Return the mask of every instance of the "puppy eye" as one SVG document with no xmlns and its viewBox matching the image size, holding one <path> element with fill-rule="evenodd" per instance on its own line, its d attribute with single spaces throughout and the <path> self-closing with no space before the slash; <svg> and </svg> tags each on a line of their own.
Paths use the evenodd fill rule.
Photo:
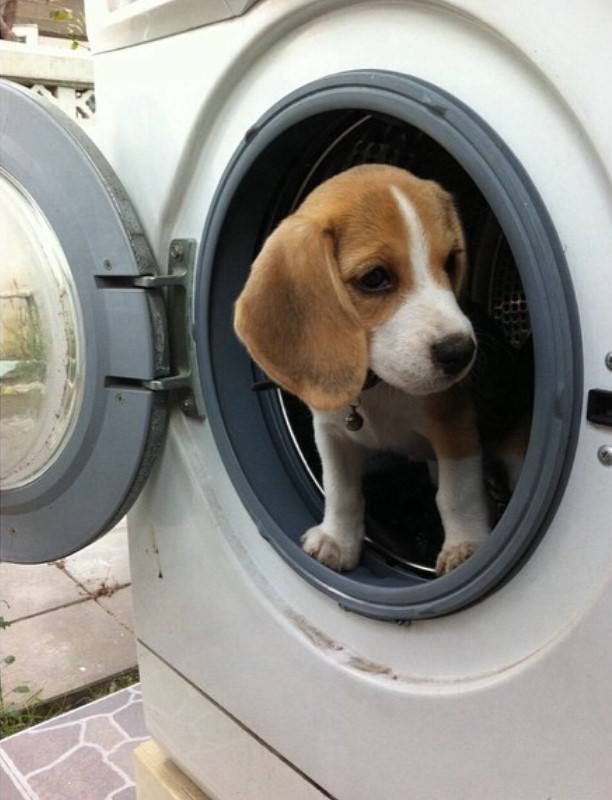
<svg viewBox="0 0 612 800">
<path fill-rule="evenodd" d="M 375 267 L 367 272 L 359 278 L 355 280 L 355 286 L 362 291 L 368 293 L 375 293 L 389 291 L 393 286 L 393 278 L 390 272 L 385 267 Z"/>
</svg>

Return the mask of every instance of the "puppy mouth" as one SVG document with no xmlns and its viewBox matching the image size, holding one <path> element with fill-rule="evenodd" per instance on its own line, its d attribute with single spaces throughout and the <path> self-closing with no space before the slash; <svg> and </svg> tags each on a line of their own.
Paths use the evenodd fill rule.
<svg viewBox="0 0 612 800">
<path fill-rule="evenodd" d="M 472 366 L 471 364 L 460 372 L 454 375 L 450 376 L 439 370 L 433 371 L 428 375 L 398 374 L 383 374 L 377 373 L 379 378 L 385 383 L 409 395 L 422 396 L 443 392 L 462 380 L 468 375 Z"/>
<path fill-rule="evenodd" d="M 468 365 L 455 374 L 449 375 L 446 374 L 442 376 L 442 381 L 446 384 L 445 388 L 448 388 L 464 380 L 471 372 L 475 362 L 475 355 Z"/>
</svg>

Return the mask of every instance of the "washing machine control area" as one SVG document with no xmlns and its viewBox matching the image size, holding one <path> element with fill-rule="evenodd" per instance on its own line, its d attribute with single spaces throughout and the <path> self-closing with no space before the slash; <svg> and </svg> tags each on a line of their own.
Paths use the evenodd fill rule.
<svg viewBox="0 0 612 800">
<path fill-rule="evenodd" d="M 608 4 L 590 0 L 589 11 L 558 13 L 552 0 L 510 11 L 481 0 L 447 2 L 211 2 L 93 2 L 91 36 L 96 56 L 102 151 L 44 100 L 22 87 L 0 80 L 0 285 L 1 559 L 32 564 L 65 556 L 109 530 L 128 509 L 136 620 L 152 730 L 189 773 L 226 800 L 253 784 L 251 747 L 271 760 L 265 799 L 286 796 L 355 800 L 376 797 L 383 765 L 390 784 L 384 800 L 400 800 L 410 779 L 418 797 L 550 797 L 603 799 L 608 790 L 610 730 L 600 711 L 612 674 L 609 630 L 612 563 L 612 341 L 609 254 L 612 250 L 610 113 L 600 76 L 612 69 L 602 30 L 612 33 Z M 492 527 L 483 544 L 457 568 L 439 576 L 435 563 L 445 538 L 431 466 L 388 452 L 368 452 L 361 480 L 366 540 L 357 568 L 336 572 L 303 550 L 301 537 L 323 519 L 326 493 L 310 408 L 267 378 L 235 334 L 234 309 L 267 237 L 322 183 L 356 165 L 388 165 L 437 182 L 453 197 L 465 234 L 468 269 L 461 305 L 477 336 L 477 355 L 468 379 L 486 457 L 482 476 Z M 217 737 L 225 724 L 250 743 L 228 771 L 215 754 L 206 762 L 185 737 L 185 729 Z M 377 741 L 404 742 L 410 736 L 410 778 L 406 777 L 403 745 L 365 774 Z M 557 40 L 570 36 L 594 83 L 558 54 Z M 486 772 L 480 792 L 476 765 L 494 759 L 502 741 L 508 766 Z M 573 753 L 566 759 L 550 732 L 561 729 Z M 181 693 L 186 724 L 175 721 L 175 685 Z M 346 742 L 347 761 L 337 757 L 337 741 Z M 494 454 L 512 452 L 503 470 Z M 334 722 L 321 730 L 321 708 Z"/>
</svg>

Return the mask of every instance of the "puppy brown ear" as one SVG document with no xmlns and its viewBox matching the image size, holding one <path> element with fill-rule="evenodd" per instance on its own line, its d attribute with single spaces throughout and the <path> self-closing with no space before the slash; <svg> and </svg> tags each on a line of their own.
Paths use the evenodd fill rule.
<svg viewBox="0 0 612 800">
<path fill-rule="evenodd" d="M 236 303 L 234 321 L 235 330 L 253 358 L 270 378 L 315 409 L 334 410 L 353 402 L 359 394 L 367 373 L 367 336 L 341 280 L 334 252 L 333 233 L 302 217 L 295 215 L 284 220 L 268 239 L 253 265 L 247 282 Z"/>
<path fill-rule="evenodd" d="M 450 275 L 451 286 L 455 295 L 459 298 L 463 297 L 466 288 L 467 266 L 467 259 L 465 249 L 465 244 L 462 236 L 461 241 L 461 250 L 457 250 L 453 255 L 454 260 L 454 264 L 451 277 Z"/>
<path fill-rule="evenodd" d="M 451 262 L 447 271 L 449 276 L 451 287 L 457 297 L 461 298 L 466 287 L 467 269 L 466 244 L 463 229 L 453 197 L 442 189 L 443 198 L 446 208 L 446 215 L 448 224 L 452 232 L 455 241 L 453 250 L 450 256 Z"/>
</svg>

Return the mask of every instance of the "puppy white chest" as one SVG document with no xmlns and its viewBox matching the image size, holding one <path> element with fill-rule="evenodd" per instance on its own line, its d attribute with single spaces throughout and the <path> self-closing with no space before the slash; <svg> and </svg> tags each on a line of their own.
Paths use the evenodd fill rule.
<svg viewBox="0 0 612 800">
<path fill-rule="evenodd" d="M 424 435 L 425 418 L 422 398 L 408 395 L 386 384 L 381 383 L 362 394 L 358 411 L 363 418 L 363 426 L 358 432 L 345 431 L 348 435 L 368 450 L 393 452 L 419 460 L 430 459 L 433 455 L 432 447 Z"/>
</svg>

